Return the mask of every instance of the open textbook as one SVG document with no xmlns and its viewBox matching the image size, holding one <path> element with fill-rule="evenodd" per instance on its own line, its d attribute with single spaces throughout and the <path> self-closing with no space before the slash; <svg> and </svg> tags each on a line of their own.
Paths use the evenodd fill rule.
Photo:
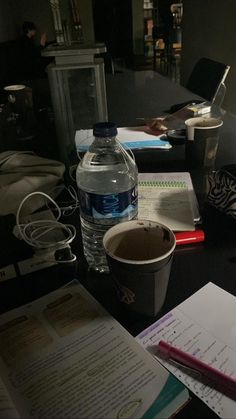
<svg viewBox="0 0 236 419">
<path fill-rule="evenodd" d="M 170 360 L 165 360 L 158 355 L 156 347 L 161 339 L 199 358 L 204 362 L 213 366 L 214 368 L 222 370 L 225 374 L 236 377 L 236 343 L 235 334 L 236 304 L 236 298 L 232 295 L 210 282 L 209 283 L 138 335 L 136 340 L 139 342 L 153 354 L 155 355 L 160 362 L 216 413 L 219 417 L 227 419 L 236 418 L 236 400 L 225 394 L 222 388 L 213 386 L 212 383 L 200 376 L 192 373 L 189 369 L 185 369 Z M 223 310 L 219 309 L 223 306 Z"/>
<path fill-rule="evenodd" d="M 0 316 L 0 418 L 52 418 L 98 419 L 159 418 L 163 419 L 171 416 L 187 402 L 189 396 L 186 388 L 151 356 L 115 319 L 111 317 L 93 297 L 80 285 L 77 284 L 57 290 L 31 303 L 10 311 Z"/>
</svg>

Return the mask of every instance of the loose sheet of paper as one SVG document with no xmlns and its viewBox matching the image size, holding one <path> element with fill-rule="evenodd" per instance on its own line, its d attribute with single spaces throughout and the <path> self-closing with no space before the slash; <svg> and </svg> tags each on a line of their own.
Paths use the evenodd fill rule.
<svg viewBox="0 0 236 419">
<path fill-rule="evenodd" d="M 135 149 L 154 148 L 165 149 L 169 149 L 173 146 L 166 140 L 166 135 L 155 135 L 149 134 L 144 131 L 145 127 L 124 127 L 122 128 L 118 128 L 118 133 L 117 138 L 125 148 Z M 75 140 L 77 151 L 86 151 L 91 144 L 94 139 L 93 134 L 93 130 L 89 129 L 87 130 L 76 130 Z"/>
<path fill-rule="evenodd" d="M 141 219 L 153 220 L 168 226 L 171 229 L 175 231 L 190 231 L 195 229 L 194 224 L 194 218 L 193 207 L 191 201 L 191 195 L 189 194 L 188 185 L 185 181 L 174 180 L 174 176 L 170 179 L 164 176 L 166 174 L 142 173 L 139 176 L 139 183 L 138 188 L 139 192 L 138 201 L 138 217 Z"/>
<path fill-rule="evenodd" d="M 236 401 L 225 395 L 217 388 L 212 387 L 210 382 L 199 380 L 199 377 L 178 367 L 170 361 L 166 361 L 157 354 L 156 346 L 160 340 L 166 341 L 199 358 L 204 362 L 208 363 L 227 374 L 236 377 L 236 353 L 235 326 L 235 317 L 231 317 L 236 314 L 236 298 L 221 289 L 210 282 L 198 292 L 163 317 L 137 336 L 137 340 L 154 355 L 156 356 L 159 361 L 194 393 L 200 398 L 219 416 L 226 419 L 231 418 L 235 418 L 236 406 Z M 226 312 L 219 310 L 219 303 L 222 307 L 226 307 Z"/>
<path fill-rule="evenodd" d="M 0 374 L 9 394 L 21 417 L 50 418 L 55 417 L 86 418 L 126 418 L 141 417 L 157 399 L 159 394 L 168 381 L 169 373 L 146 352 L 141 347 L 118 322 L 114 319 L 78 284 L 54 292 L 30 304 L 11 311 L 1 316 L 0 321 Z M 168 393 L 169 402 L 174 400 L 176 396 L 171 399 L 171 392 Z M 186 390 L 181 386 L 179 393 Z M 178 402 L 176 409 L 181 406 Z"/>
</svg>

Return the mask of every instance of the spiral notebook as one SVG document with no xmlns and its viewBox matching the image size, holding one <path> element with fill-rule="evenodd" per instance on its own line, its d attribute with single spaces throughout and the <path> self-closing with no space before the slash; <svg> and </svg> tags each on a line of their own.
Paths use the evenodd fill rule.
<svg viewBox="0 0 236 419">
<path fill-rule="evenodd" d="M 174 231 L 190 231 L 195 229 L 195 224 L 200 221 L 200 215 L 196 196 L 194 190 L 190 174 L 187 172 L 178 172 L 174 173 L 143 173 L 139 174 L 139 218 L 154 220 L 166 225 Z"/>
</svg>

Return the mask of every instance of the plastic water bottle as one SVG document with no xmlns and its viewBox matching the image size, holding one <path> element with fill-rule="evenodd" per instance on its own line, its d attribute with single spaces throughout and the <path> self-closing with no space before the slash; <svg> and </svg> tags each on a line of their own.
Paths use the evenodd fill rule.
<svg viewBox="0 0 236 419">
<path fill-rule="evenodd" d="M 135 162 L 119 142 L 116 138 L 117 134 L 117 128 L 115 124 L 111 122 L 102 122 L 94 125 L 93 131 L 94 141 L 80 162 L 77 169 L 76 178 L 79 192 L 81 228 L 84 252 L 85 256 L 90 268 L 100 272 L 109 272 L 104 249 L 102 243 L 103 236 L 108 229 L 115 224 L 136 218 L 138 210 L 138 193 L 137 189 L 138 179 L 138 172 Z"/>
</svg>

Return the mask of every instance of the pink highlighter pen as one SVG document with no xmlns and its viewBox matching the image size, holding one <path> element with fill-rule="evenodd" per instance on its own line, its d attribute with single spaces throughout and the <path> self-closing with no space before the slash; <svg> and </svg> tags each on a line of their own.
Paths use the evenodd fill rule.
<svg viewBox="0 0 236 419">
<path fill-rule="evenodd" d="M 230 376 L 225 374 L 221 371 L 203 362 L 199 359 L 186 352 L 185 352 L 180 349 L 173 346 L 166 342 L 161 340 L 157 347 L 158 351 L 166 357 L 164 358 L 169 358 L 174 360 L 185 366 L 192 368 L 199 372 L 204 376 L 208 378 L 220 386 L 224 387 L 233 392 L 236 392 L 236 379 Z"/>
</svg>

